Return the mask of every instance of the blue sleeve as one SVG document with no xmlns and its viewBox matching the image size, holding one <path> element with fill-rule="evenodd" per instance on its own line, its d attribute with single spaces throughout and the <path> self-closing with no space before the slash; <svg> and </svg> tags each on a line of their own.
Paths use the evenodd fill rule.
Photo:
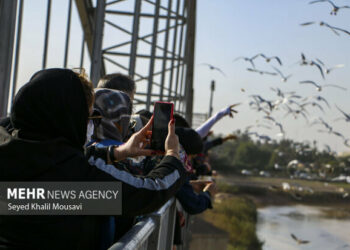
<svg viewBox="0 0 350 250">
<path fill-rule="evenodd" d="M 179 201 L 186 212 L 193 215 L 193 214 L 197 214 L 202 212 L 209 208 L 212 208 L 211 199 L 209 192 L 202 192 L 199 194 L 195 193 L 193 189 L 191 183 L 190 185 L 189 180 L 187 180 L 177 193 L 176 197 Z"/>
</svg>

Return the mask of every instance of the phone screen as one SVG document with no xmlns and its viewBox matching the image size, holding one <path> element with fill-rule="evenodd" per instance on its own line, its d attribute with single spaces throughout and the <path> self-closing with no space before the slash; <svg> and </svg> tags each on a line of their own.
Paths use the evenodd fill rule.
<svg viewBox="0 0 350 250">
<path fill-rule="evenodd" d="M 164 145 L 168 132 L 168 125 L 173 115 L 173 103 L 156 102 L 154 106 L 154 116 L 152 129 L 151 148 L 157 150 L 165 151 Z"/>
</svg>

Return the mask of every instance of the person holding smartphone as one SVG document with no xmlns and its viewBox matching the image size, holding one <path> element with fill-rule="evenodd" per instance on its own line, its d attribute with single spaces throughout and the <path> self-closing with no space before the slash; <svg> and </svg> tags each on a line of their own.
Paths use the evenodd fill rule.
<svg viewBox="0 0 350 250">
<path fill-rule="evenodd" d="M 154 155 L 154 150 L 145 148 L 150 142 L 152 120 L 138 132 L 132 135 L 128 141 L 119 147 L 112 146 L 103 148 L 91 147 L 84 149 L 86 137 L 89 114 L 92 110 L 94 95 L 92 84 L 82 76 L 68 69 L 45 69 L 34 74 L 28 83 L 19 90 L 14 100 L 10 116 L 10 122 L 14 129 L 13 133 L 9 134 L 5 128 L 0 127 L 0 181 L 120 181 L 122 185 L 122 215 L 138 215 L 150 213 L 158 209 L 177 192 L 186 180 L 186 174 L 182 163 L 179 159 L 179 143 L 175 131 L 174 121 L 168 123 L 168 133 L 165 142 L 165 157 L 147 176 L 138 176 L 119 170 L 109 163 L 117 162 L 126 158 L 145 155 Z M 0 216 L 0 248 L 5 249 L 98 249 L 101 241 L 101 225 L 103 216 Z"/>
</svg>

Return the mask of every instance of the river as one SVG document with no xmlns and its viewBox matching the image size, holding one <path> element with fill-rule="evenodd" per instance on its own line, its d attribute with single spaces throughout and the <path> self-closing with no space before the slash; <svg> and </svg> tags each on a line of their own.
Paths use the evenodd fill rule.
<svg viewBox="0 0 350 250">
<path fill-rule="evenodd" d="M 257 233 L 260 240 L 264 241 L 263 250 L 292 250 L 297 249 L 334 250 L 339 249 L 346 250 L 350 250 L 350 220 L 330 219 L 322 216 L 321 207 L 315 207 L 300 205 L 295 206 L 271 206 L 258 209 L 258 218 Z M 293 234 L 302 240 L 306 240 L 311 241 L 307 244 L 302 244 L 298 245 L 296 241 L 292 239 L 291 234 Z"/>
</svg>

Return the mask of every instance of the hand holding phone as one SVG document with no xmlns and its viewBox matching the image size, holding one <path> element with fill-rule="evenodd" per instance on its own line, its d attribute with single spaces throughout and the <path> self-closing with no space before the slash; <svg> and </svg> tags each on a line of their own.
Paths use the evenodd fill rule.
<svg viewBox="0 0 350 250">
<path fill-rule="evenodd" d="M 165 147 L 166 155 L 172 156 L 178 158 L 180 161 L 179 144 L 179 139 L 175 132 L 175 121 L 173 120 L 169 122 L 168 127 L 168 134 L 165 141 Z"/>
</svg>

